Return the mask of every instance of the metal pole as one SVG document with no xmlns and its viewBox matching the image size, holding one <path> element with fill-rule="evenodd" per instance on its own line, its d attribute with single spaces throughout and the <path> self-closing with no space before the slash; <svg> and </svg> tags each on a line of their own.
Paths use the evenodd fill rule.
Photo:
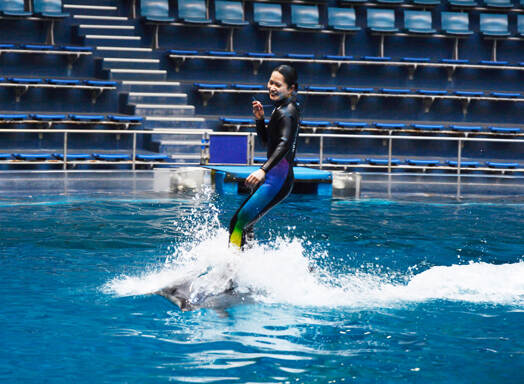
<svg viewBox="0 0 524 384">
<path fill-rule="evenodd" d="M 391 136 L 392 132 L 393 131 L 389 131 L 388 148 L 388 197 L 391 198 L 391 177 L 392 179 L 391 171 L 392 151 L 392 143 L 393 141 Z"/>
<path fill-rule="evenodd" d="M 134 172 L 136 164 L 136 141 L 137 135 L 136 137 L 136 132 L 133 132 L 133 141 L 132 158 L 132 169 Z"/>
<path fill-rule="evenodd" d="M 461 167 L 462 147 L 462 141 L 460 138 L 458 141 L 457 167 L 457 197 L 456 195 L 457 200 L 460 200 L 461 194 Z"/>
<path fill-rule="evenodd" d="M 67 161 L 68 143 L 68 133 L 66 132 L 64 132 L 64 142 L 63 159 L 64 163 L 63 164 L 63 169 L 66 170 L 67 168 Z"/>
<path fill-rule="evenodd" d="M 320 156 L 319 163 L 319 164 L 321 170 L 323 166 L 323 151 L 324 137 L 322 134 L 320 137 L 320 151 L 319 158 Z"/>
</svg>

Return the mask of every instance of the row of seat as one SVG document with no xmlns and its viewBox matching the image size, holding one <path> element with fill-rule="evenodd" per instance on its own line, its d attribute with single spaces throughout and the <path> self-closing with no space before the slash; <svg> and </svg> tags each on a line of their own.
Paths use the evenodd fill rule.
<svg viewBox="0 0 524 384">
<path fill-rule="evenodd" d="M 421 168 L 435 167 L 458 167 L 458 160 L 444 160 L 444 161 L 433 159 L 407 159 L 403 160 L 396 158 L 389 160 L 386 158 L 365 158 L 327 157 L 322 163 L 327 164 L 349 166 L 361 166 L 363 165 L 384 167 L 389 165 L 397 167 L 405 166 Z M 473 161 L 461 161 L 460 168 L 481 168 L 483 165 L 492 169 L 517 169 L 522 166 L 517 162 L 483 161 L 485 162 Z M 296 156 L 295 161 L 299 164 L 320 164 L 320 158 L 316 157 L 304 157 Z M 261 163 L 265 162 L 267 158 L 254 156 L 254 162 Z"/>
<path fill-rule="evenodd" d="M 447 3 L 453 8 L 464 9 L 472 9 L 480 7 L 484 7 L 499 10 L 517 10 L 524 7 L 524 0 L 477 0 L 449 0 L 445 1 L 437 0 L 372 0 L 374 1 L 366 0 L 340 0 L 340 2 L 354 5 L 367 4 L 365 5 L 376 3 L 386 5 L 398 5 L 411 4 L 425 7 L 432 6 L 436 6 Z"/>
<path fill-rule="evenodd" d="M 64 161 L 64 153 L 0 153 L 0 161 L 12 161 L 16 160 L 23 161 L 46 161 L 55 160 Z M 67 161 L 91 161 L 95 160 L 102 161 L 129 161 L 133 158 L 128 154 L 116 153 L 118 154 L 86 153 L 68 153 L 66 157 Z M 152 162 L 162 162 L 170 160 L 169 156 L 158 154 L 136 154 L 135 158 L 137 161 Z"/>
<path fill-rule="evenodd" d="M 51 54 L 76 54 L 87 55 L 92 54 L 94 48 L 87 46 L 61 46 L 49 44 L 22 44 L 4 43 L 0 43 L 0 54 L 7 53 L 28 53 Z"/>
<path fill-rule="evenodd" d="M 23 124 L 40 123 L 45 122 L 59 124 L 127 124 L 134 125 L 142 123 L 145 119 L 141 116 L 109 114 L 108 115 L 100 114 L 92 114 L 72 113 L 68 114 L 62 113 L 27 113 L 11 112 L 9 113 L 0 113 L 0 124 Z"/>
<path fill-rule="evenodd" d="M 266 51 L 271 53 L 271 34 L 272 30 L 297 31 L 315 31 L 336 33 L 344 35 L 356 33 L 361 30 L 361 22 L 357 23 L 355 10 L 351 8 L 327 7 L 328 20 L 325 25 L 321 23 L 318 5 L 291 5 L 291 26 L 283 23 L 283 12 L 282 5 L 278 3 L 253 3 L 253 22 L 260 28 L 269 32 L 266 44 Z M 469 14 L 461 12 L 441 12 L 441 28 L 438 32 L 433 26 L 432 11 L 424 11 L 404 10 L 404 24 L 405 32 L 412 35 L 428 35 L 441 37 L 466 38 L 474 33 L 469 28 Z M 175 24 L 175 18 L 169 17 L 169 5 L 167 0 L 161 1 L 142 1 L 142 14 L 145 20 L 157 24 L 155 31 L 154 42 L 155 48 L 158 48 L 158 23 L 179 25 L 180 22 L 187 25 L 210 25 L 214 22 L 208 17 L 208 12 L 204 0 L 179 0 L 179 18 Z M 524 15 L 518 15 L 516 37 L 512 37 L 509 27 L 508 15 L 503 14 L 481 13 L 480 18 L 480 32 L 482 36 L 492 39 L 508 38 L 520 38 L 524 36 Z M 215 19 L 217 24 L 231 29 L 228 41 L 228 49 L 233 51 L 233 28 L 239 28 L 250 24 L 245 19 L 243 4 L 237 1 L 223 1 L 217 0 L 215 4 Z M 382 35 L 387 34 L 398 34 L 402 31 L 396 26 L 395 9 L 387 9 L 367 8 L 367 27 L 371 32 Z M 383 42 L 381 39 L 380 56 L 384 56 L 383 51 Z M 341 41 L 341 54 L 345 54 L 345 48 Z"/>
<path fill-rule="evenodd" d="M 494 91 L 490 92 L 465 90 L 456 90 L 452 91 L 437 89 L 380 88 L 362 87 L 311 86 L 307 86 L 300 90 L 298 95 L 323 96 L 341 96 L 350 98 L 351 106 L 351 110 L 355 110 L 358 103 L 362 97 L 380 97 L 413 98 L 422 99 L 424 106 L 424 112 L 428 113 L 435 100 L 442 99 L 448 99 L 461 101 L 463 114 L 467 114 L 468 108 L 472 100 L 483 101 L 500 101 L 520 103 L 524 101 L 524 96 L 519 92 L 500 92 Z M 256 84 L 227 84 L 205 83 L 194 83 L 196 91 L 200 93 L 203 101 L 203 105 L 206 106 L 211 98 L 216 93 L 240 94 L 247 93 L 267 93 L 266 85 Z"/>
<path fill-rule="evenodd" d="M 312 54 L 298 54 L 290 53 L 283 55 L 276 55 L 275 53 L 253 52 L 240 53 L 233 51 L 205 51 L 173 49 L 167 51 L 167 55 L 174 63 L 176 71 L 179 72 L 182 64 L 189 60 L 210 60 L 233 61 L 243 61 L 252 63 L 255 76 L 262 62 L 283 62 L 317 64 L 328 64 L 331 69 L 331 74 L 334 78 L 342 65 L 375 65 L 408 68 L 409 77 L 411 81 L 417 68 L 441 68 L 447 70 L 448 80 L 452 81 L 455 71 L 460 68 L 464 69 L 503 70 L 520 71 L 524 70 L 524 62 L 518 62 L 483 60 L 476 62 L 465 59 L 451 59 L 445 58 L 434 60 L 428 57 L 406 57 L 394 58 L 390 57 L 368 56 L 356 57 L 352 56 L 330 55 L 316 56 Z"/>
<path fill-rule="evenodd" d="M 72 89 L 82 90 L 91 92 L 91 102 L 96 104 L 96 100 L 105 90 L 115 90 L 118 84 L 118 83 L 114 81 L 81 79 L 46 78 L 9 77 L 5 78 L 0 76 L 0 87 L 15 89 L 15 98 L 16 102 L 20 102 L 22 96 L 31 88 Z"/>
<path fill-rule="evenodd" d="M 478 125 L 423 123 L 403 123 L 399 122 L 393 123 L 353 121 L 334 121 L 334 122 L 323 120 L 301 120 L 300 125 L 301 129 L 324 130 L 364 131 L 369 130 L 391 130 L 400 131 L 411 130 L 433 132 L 455 132 L 490 133 L 500 135 L 520 135 L 524 134 L 524 129 L 517 127 L 498 126 L 490 125 L 486 126 L 482 125 Z M 254 127 L 255 121 L 250 118 L 239 118 L 221 117 L 220 120 L 224 128 L 234 127 L 238 129 L 241 127 Z M 265 119 L 266 125 L 269 121 Z"/>
<path fill-rule="evenodd" d="M 25 7 L 25 0 L 0 0 L 0 18 L 14 19 L 21 18 L 32 20 L 46 20 L 48 24 L 46 42 L 48 44 L 54 44 L 54 26 L 56 21 L 69 17 L 69 13 L 64 13 L 62 7 L 62 0 L 29 0 L 27 11 Z"/>
</svg>

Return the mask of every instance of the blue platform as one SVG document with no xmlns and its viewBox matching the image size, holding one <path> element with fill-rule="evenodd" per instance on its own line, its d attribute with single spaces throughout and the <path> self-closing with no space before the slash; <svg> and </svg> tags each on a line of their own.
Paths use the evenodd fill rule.
<svg viewBox="0 0 524 384">
<path fill-rule="evenodd" d="M 215 188 L 218 193 L 233 194 L 247 192 L 243 187 L 243 182 L 251 173 L 260 168 L 259 166 L 206 166 L 205 168 L 210 169 L 212 172 Z M 294 167 L 295 185 L 293 193 L 306 193 L 315 194 L 323 196 L 332 196 L 332 172 L 303 167 Z"/>
</svg>

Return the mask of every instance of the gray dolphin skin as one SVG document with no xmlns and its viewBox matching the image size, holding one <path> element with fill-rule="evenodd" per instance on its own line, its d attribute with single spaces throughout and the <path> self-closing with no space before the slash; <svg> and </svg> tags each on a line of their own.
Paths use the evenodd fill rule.
<svg viewBox="0 0 524 384">
<path fill-rule="evenodd" d="M 155 292 L 155 294 L 162 296 L 178 307 L 183 311 L 191 311 L 203 308 L 215 309 L 218 313 L 223 315 L 225 310 L 231 307 L 242 304 L 253 302 L 250 292 L 238 292 L 232 279 L 227 279 L 222 286 L 223 288 L 208 293 L 204 290 L 194 293 L 194 284 L 201 276 L 197 276 L 179 282 Z"/>
</svg>

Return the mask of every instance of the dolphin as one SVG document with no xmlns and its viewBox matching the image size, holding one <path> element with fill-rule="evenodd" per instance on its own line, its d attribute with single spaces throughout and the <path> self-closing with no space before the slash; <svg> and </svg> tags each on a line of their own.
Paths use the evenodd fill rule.
<svg viewBox="0 0 524 384">
<path fill-rule="evenodd" d="M 217 275 L 207 271 L 196 276 L 190 276 L 159 290 L 154 293 L 165 298 L 178 307 L 184 312 L 207 308 L 213 309 L 221 315 L 227 316 L 226 310 L 233 306 L 254 302 L 250 292 L 239 291 L 232 278 L 227 276 L 222 272 Z"/>
</svg>

